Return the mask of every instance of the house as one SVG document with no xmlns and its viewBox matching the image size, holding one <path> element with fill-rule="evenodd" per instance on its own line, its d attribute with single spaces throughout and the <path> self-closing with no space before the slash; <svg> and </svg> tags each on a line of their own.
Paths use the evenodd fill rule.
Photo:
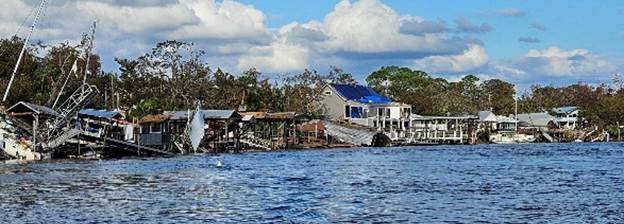
<svg viewBox="0 0 624 224">
<path fill-rule="evenodd" d="M 148 115 L 142 118 L 139 122 L 139 131 L 138 129 L 139 136 L 137 142 L 139 145 L 144 146 L 154 147 L 162 149 L 166 149 L 169 144 L 171 143 L 171 139 L 169 127 L 169 120 L 170 116 L 161 114 L 156 115 Z"/>
<path fill-rule="evenodd" d="M 517 116 L 521 126 L 526 127 L 538 128 L 553 129 L 558 129 L 569 130 L 578 128 L 579 117 L 580 111 L 578 107 L 568 106 L 566 107 L 561 107 L 552 109 L 550 113 L 546 112 L 518 114 Z"/>
<path fill-rule="evenodd" d="M 481 126 L 486 129 L 497 132 L 515 132 L 517 131 L 519 120 L 509 117 L 497 115 L 490 111 L 479 111 L 478 115 Z"/>
<path fill-rule="evenodd" d="M 557 126 L 562 129 L 576 129 L 578 126 L 578 122 L 579 118 L 580 110 L 578 107 L 572 106 L 568 106 L 564 107 L 554 108 L 552 111 L 552 115 L 553 113 L 555 118 L 554 120 Z"/>
<path fill-rule="evenodd" d="M 120 112 L 103 110 L 89 109 L 83 109 L 79 111 L 78 116 L 81 126 L 81 130 L 84 130 L 84 134 L 99 138 L 104 137 L 104 133 L 108 137 L 119 140 L 130 141 L 134 140 L 134 130 L 135 126 L 130 122 L 123 120 L 123 116 Z"/>
<path fill-rule="evenodd" d="M 396 102 L 375 92 L 372 88 L 360 85 L 331 84 L 324 87 L 322 103 L 327 118 L 331 120 L 347 121 L 353 123 L 382 130 L 387 128 L 404 130 L 408 128 L 411 111 L 411 105 Z"/>
<path fill-rule="evenodd" d="M 554 123 L 555 117 L 546 112 L 542 112 L 538 113 L 528 113 L 518 114 L 516 118 L 520 121 L 519 126 L 523 127 L 536 128 L 541 128 L 548 129 L 556 127 L 556 124 Z"/>
<path fill-rule="evenodd" d="M 470 142 L 473 124 L 479 119 L 475 116 L 424 116 L 413 114 L 410 119 L 410 130 L 408 134 L 408 141 L 423 143 L 439 143 L 462 144 Z"/>
<path fill-rule="evenodd" d="M 31 129 L 38 126 L 42 123 L 49 118 L 55 117 L 59 116 L 58 112 L 48 107 L 21 101 L 7 109 L 6 113 L 10 116 L 17 119 L 31 127 L 22 127 L 27 129 Z"/>
</svg>

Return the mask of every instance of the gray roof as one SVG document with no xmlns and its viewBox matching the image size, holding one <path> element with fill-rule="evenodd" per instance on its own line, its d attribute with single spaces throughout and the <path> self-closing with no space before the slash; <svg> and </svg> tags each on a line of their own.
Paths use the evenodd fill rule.
<svg viewBox="0 0 624 224">
<path fill-rule="evenodd" d="M 29 103 L 27 102 L 21 101 L 19 102 L 8 109 L 7 112 L 14 112 L 14 110 L 16 110 L 20 107 L 25 107 L 26 109 L 38 114 L 42 114 L 52 116 L 56 116 L 60 115 L 54 110 L 48 107 L 40 105 Z"/>
<path fill-rule="evenodd" d="M 199 112 L 203 114 L 204 119 L 213 119 L 222 120 L 229 119 L 235 117 L 240 117 L 236 111 L 232 110 L 200 110 Z M 189 111 L 168 111 L 163 114 L 168 115 L 169 115 L 171 120 L 185 120 L 189 118 Z M 191 111 L 192 115 L 193 111 Z"/>
<path fill-rule="evenodd" d="M 79 111 L 79 115 L 84 116 L 94 117 L 99 118 L 103 118 L 108 120 L 112 120 L 114 118 L 118 118 L 122 116 L 121 113 L 113 111 L 100 110 L 90 109 L 83 109 Z"/>
<path fill-rule="evenodd" d="M 498 121 L 497 117 L 493 112 L 489 111 L 480 111 L 478 114 L 479 120 L 483 122 L 496 122 Z"/>
<path fill-rule="evenodd" d="M 518 114 L 517 117 L 520 122 L 524 125 L 532 127 L 547 127 L 549 123 L 555 119 L 555 117 L 545 112 L 541 112 L 543 113 L 534 113 Z"/>
</svg>

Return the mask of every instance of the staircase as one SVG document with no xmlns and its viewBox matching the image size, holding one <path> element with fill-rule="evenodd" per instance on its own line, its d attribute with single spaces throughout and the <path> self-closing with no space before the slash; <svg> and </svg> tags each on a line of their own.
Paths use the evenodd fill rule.
<svg viewBox="0 0 624 224">
<path fill-rule="evenodd" d="M 345 127 L 328 121 L 325 122 L 326 130 L 326 134 L 327 134 L 337 139 L 342 142 L 352 144 L 356 146 L 367 146 L 372 145 L 374 137 L 377 133 L 371 131 L 359 129 Z"/>
<path fill-rule="evenodd" d="M 550 142 L 555 142 L 555 140 L 549 133 L 548 135 L 548 131 L 547 129 L 542 127 L 542 128 L 539 129 L 543 136 Z"/>
<path fill-rule="evenodd" d="M 271 143 L 271 141 L 266 139 L 258 138 L 252 135 L 245 135 L 240 137 L 240 143 L 241 143 L 257 148 L 267 150 L 272 150 Z"/>
<path fill-rule="evenodd" d="M 43 148 L 47 150 L 57 147 L 77 134 L 73 129 L 67 130 L 65 128 L 72 119 L 78 112 L 81 109 L 88 104 L 99 91 L 98 91 L 97 87 L 85 83 L 70 96 L 58 109 L 59 115 L 48 120 L 41 129 L 44 134 L 43 139 L 49 143 Z"/>
<path fill-rule="evenodd" d="M 65 131 L 59 136 L 58 137 L 43 144 L 43 147 L 46 148 L 55 148 L 62 145 L 69 140 L 74 137 L 80 134 L 82 131 L 75 129 L 70 129 L 66 131 Z"/>
</svg>

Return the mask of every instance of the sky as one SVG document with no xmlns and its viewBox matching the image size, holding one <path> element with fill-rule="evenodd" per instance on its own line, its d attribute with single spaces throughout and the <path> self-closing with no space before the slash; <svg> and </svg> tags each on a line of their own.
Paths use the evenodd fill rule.
<svg viewBox="0 0 624 224">
<path fill-rule="evenodd" d="M 67 41 L 76 42 L 89 28 L 91 21 L 97 20 L 96 51 L 101 55 L 104 70 L 118 72 L 114 58 L 135 58 L 151 50 L 156 43 L 170 39 L 193 42 L 197 48 L 205 50 L 207 55 L 205 59 L 212 68 L 218 67 L 235 74 L 253 67 L 270 77 L 282 74 L 294 74 L 310 68 L 325 73 L 332 64 L 351 73 L 362 82 L 367 75 L 383 66 L 396 65 L 425 71 L 433 76 L 456 80 L 467 74 L 473 74 L 483 79 L 497 78 L 516 84 L 521 91 L 534 84 L 558 86 L 582 82 L 592 84 L 611 81 L 615 74 L 620 74 L 624 66 L 624 2 L 617 0 L 588 1 L 538 0 L 513 0 L 503 1 L 485 0 L 463 1 L 444 0 L 434 1 L 408 0 L 328 0 L 320 1 L 298 0 L 224 0 L 51 0 L 34 38 L 52 44 Z M 15 35 L 26 36 L 25 28 L 19 28 L 28 21 L 37 5 L 38 0 L 4 0 L 0 11 L 0 39 Z"/>
</svg>

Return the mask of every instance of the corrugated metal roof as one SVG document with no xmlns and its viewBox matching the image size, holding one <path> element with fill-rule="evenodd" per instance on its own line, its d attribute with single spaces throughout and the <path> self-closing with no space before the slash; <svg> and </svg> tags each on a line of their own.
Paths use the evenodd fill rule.
<svg viewBox="0 0 624 224">
<path fill-rule="evenodd" d="M 229 119 L 236 116 L 235 112 L 236 113 L 234 110 L 201 110 L 204 116 L 204 119 Z"/>
<path fill-rule="evenodd" d="M 526 126 L 535 127 L 547 127 L 549 123 L 555 119 L 554 116 L 551 115 L 545 112 L 541 112 L 543 113 L 536 113 L 518 114 L 517 117 L 520 123 L 521 123 Z"/>
<path fill-rule="evenodd" d="M 54 110 L 48 107 L 40 105 L 30 103 L 22 101 L 19 102 L 8 109 L 7 112 L 12 112 L 20 106 L 23 106 L 35 113 L 39 114 L 43 114 L 52 116 L 56 116 L 60 115 Z"/>
<path fill-rule="evenodd" d="M 118 118 L 122 116 L 121 113 L 113 111 L 102 110 L 88 109 L 83 109 L 79 111 L 79 115 L 84 116 L 94 117 L 108 119 L 108 120 L 112 120 L 114 118 Z"/>
<path fill-rule="evenodd" d="M 496 122 L 498 121 L 497 117 L 493 112 L 489 111 L 480 111 L 478 114 L 479 120 L 483 122 Z"/>
<path fill-rule="evenodd" d="M 338 92 L 339 96 L 340 95 L 346 99 L 349 100 L 357 101 L 361 103 L 376 104 L 390 103 L 392 100 L 386 97 L 382 96 L 373 90 L 372 88 L 360 85 L 333 84 L 330 85 Z"/>
<path fill-rule="evenodd" d="M 221 120 L 229 119 L 235 117 L 239 117 L 234 110 L 200 110 L 199 112 L 203 114 L 204 119 L 223 119 Z M 163 114 L 168 115 L 169 115 L 171 120 L 185 120 L 189 118 L 189 111 L 168 111 Z M 191 111 L 191 115 L 193 112 L 195 111 Z"/>
</svg>

